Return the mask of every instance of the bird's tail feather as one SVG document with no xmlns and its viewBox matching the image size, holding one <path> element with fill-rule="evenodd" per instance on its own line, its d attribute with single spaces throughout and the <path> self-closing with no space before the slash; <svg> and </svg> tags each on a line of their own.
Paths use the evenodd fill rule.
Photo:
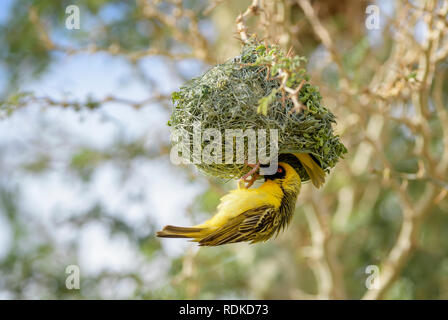
<svg viewBox="0 0 448 320">
<path fill-rule="evenodd" d="M 162 231 L 158 231 L 157 233 L 157 237 L 172 238 L 197 238 L 202 236 L 205 229 L 206 228 L 192 227 L 182 227 L 176 226 L 168 225 L 164 227 Z"/>
</svg>

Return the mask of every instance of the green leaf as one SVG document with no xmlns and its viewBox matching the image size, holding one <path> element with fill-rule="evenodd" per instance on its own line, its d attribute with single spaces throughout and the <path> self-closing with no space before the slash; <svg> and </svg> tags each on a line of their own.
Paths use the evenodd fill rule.
<svg viewBox="0 0 448 320">
<path fill-rule="evenodd" d="M 269 95 L 262 98 L 258 101 L 259 104 L 257 109 L 257 113 L 261 113 L 266 116 L 268 111 L 269 106 L 273 103 L 276 97 L 276 95 L 278 91 L 278 89 L 273 89 Z"/>
</svg>

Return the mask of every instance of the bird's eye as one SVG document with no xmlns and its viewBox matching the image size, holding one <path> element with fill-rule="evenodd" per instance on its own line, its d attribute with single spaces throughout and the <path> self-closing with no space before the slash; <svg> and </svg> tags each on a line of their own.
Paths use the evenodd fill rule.
<svg viewBox="0 0 448 320">
<path fill-rule="evenodd" d="M 283 168 L 279 167 L 277 170 L 277 173 L 282 173 L 283 172 Z"/>
</svg>

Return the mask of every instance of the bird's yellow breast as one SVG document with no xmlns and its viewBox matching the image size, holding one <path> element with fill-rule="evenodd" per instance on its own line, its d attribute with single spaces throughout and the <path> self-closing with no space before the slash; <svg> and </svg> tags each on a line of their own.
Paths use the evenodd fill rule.
<svg viewBox="0 0 448 320">
<path fill-rule="evenodd" d="M 218 228 L 227 223 L 230 219 L 235 217 L 248 210 L 267 205 L 272 206 L 277 209 L 280 207 L 281 202 L 283 195 L 283 193 L 279 185 L 268 179 L 263 185 L 256 189 L 237 189 L 222 197 L 219 205 L 217 214 L 203 224 L 196 226 L 199 227 Z"/>
</svg>

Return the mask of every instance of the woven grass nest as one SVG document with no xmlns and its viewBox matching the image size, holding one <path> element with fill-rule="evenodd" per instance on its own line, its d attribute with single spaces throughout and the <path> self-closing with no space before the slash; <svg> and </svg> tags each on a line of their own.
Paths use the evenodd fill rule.
<svg viewBox="0 0 448 320">
<path fill-rule="evenodd" d="M 300 65 L 306 60 L 302 57 L 285 55 L 277 46 L 263 44 L 252 38 L 248 43 L 244 44 L 240 55 L 208 70 L 201 76 L 190 80 L 172 95 L 174 107 L 169 124 L 173 130 L 179 130 L 193 136 L 193 123 L 200 123 L 202 130 L 209 128 L 218 128 L 225 137 L 224 129 L 278 129 L 278 142 L 279 162 L 288 158 L 304 182 L 310 179 L 299 161 L 294 161 L 287 153 L 310 153 L 327 173 L 347 151 L 338 136 L 334 134 L 332 126 L 335 121 L 335 116 L 321 104 L 321 96 L 317 87 L 310 84 L 305 69 Z M 213 163 L 209 164 L 200 163 L 195 165 L 201 172 L 214 177 L 226 179 L 240 178 L 251 169 L 244 164 L 224 164 L 224 148 L 225 142 L 223 137 L 222 142 L 222 164 Z M 298 99 L 302 106 L 298 112 L 291 98 L 282 89 L 282 82 L 278 75 L 285 72 L 289 75 L 286 84 L 290 88 L 300 88 Z M 210 142 L 204 141 L 202 148 Z M 188 143 L 182 140 L 177 143 Z M 269 133 L 266 139 L 269 143 Z"/>
</svg>

